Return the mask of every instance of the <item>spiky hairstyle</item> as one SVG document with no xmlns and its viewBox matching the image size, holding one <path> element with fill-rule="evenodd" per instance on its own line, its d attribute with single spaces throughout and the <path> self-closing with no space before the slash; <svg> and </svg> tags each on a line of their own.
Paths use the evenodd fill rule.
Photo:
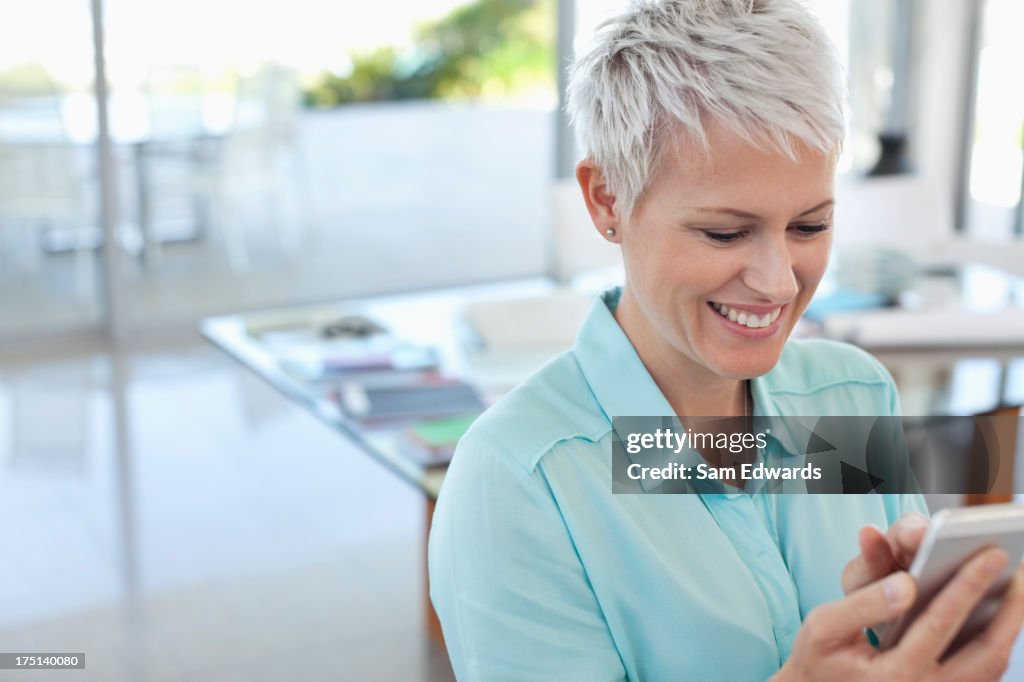
<svg viewBox="0 0 1024 682">
<path fill-rule="evenodd" d="M 845 130 L 845 90 L 843 74 L 833 47 L 815 16 L 797 0 L 641 0 L 599 25 L 592 46 L 579 55 L 572 66 L 568 90 L 568 111 L 582 151 L 601 169 L 620 215 L 627 219 L 650 182 L 667 144 L 664 136 L 671 131 L 687 134 L 706 155 L 709 151 L 707 129 L 708 117 L 759 148 L 778 150 L 796 161 L 795 140 L 824 153 L 838 153 Z"/>
</svg>

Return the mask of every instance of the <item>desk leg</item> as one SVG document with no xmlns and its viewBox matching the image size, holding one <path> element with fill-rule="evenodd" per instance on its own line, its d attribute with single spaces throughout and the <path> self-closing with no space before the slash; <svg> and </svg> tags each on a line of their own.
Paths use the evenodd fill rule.
<svg viewBox="0 0 1024 682">
<path fill-rule="evenodd" d="M 436 501 L 428 497 L 426 501 L 426 509 L 424 543 L 424 574 L 425 596 L 425 621 L 428 633 L 433 641 L 441 647 L 445 653 L 446 649 L 440 622 L 430 600 L 429 587 L 429 572 L 427 564 L 427 544 L 429 540 L 430 529 Z"/>
</svg>

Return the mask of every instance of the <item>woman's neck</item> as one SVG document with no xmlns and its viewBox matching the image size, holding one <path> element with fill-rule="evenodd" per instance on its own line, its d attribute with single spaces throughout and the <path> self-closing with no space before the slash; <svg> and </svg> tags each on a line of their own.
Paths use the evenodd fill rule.
<svg viewBox="0 0 1024 682">
<path fill-rule="evenodd" d="M 627 289 L 623 294 L 614 316 L 674 412 L 686 427 L 697 427 L 705 422 L 704 417 L 712 417 L 716 433 L 746 432 L 750 427 L 750 420 L 743 417 L 752 417 L 752 401 L 748 393 L 747 381 L 727 378 L 716 374 L 664 340 L 647 322 Z M 749 454 L 739 455 L 714 447 L 699 447 L 699 451 L 704 460 L 716 468 L 728 467 L 731 471 L 740 462 L 752 460 Z M 727 477 L 720 481 L 739 490 L 744 488 L 744 480 Z M 722 421 L 721 417 L 741 417 Z"/>
<path fill-rule="evenodd" d="M 751 408 L 746 381 L 719 376 L 665 341 L 652 329 L 626 288 L 613 315 L 635 349 L 646 368 L 676 414 L 680 416 L 712 416 L 725 417 L 750 415 Z"/>
</svg>

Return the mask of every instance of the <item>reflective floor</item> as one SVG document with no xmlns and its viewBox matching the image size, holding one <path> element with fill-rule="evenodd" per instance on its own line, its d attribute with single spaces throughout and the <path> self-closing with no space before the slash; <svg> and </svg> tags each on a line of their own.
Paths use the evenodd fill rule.
<svg viewBox="0 0 1024 682">
<path fill-rule="evenodd" d="M 0 652 L 85 652 L 85 671 L 0 671 L 0 680 L 88 680 L 116 682 L 336 680 L 369 681 L 453 680 L 447 657 L 424 634 L 423 496 L 210 347 L 200 343 L 142 352 L 0 362 Z M 1024 646 L 1019 645 L 1006 680 L 1024 679 Z"/>
<path fill-rule="evenodd" d="M 153 352 L 0 363 L 0 605 L 0 652 L 85 652 L 85 671 L 0 672 L 0 679 L 129 681 L 214 680 L 451 680 L 448 659 L 427 639 L 423 622 L 423 498 L 334 433 L 229 362 L 215 350 L 197 345 Z"/>
</svg>

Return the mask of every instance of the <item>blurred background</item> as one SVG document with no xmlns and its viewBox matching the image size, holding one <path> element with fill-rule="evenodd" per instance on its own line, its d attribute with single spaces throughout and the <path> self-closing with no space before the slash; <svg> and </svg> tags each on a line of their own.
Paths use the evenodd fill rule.
<svg viewBox="0 0 1024 682">
<path fill-rule="evenodd" d="M 392 440 L 330 410 L 338 386 L 275 365 L 363 313 L 410 342 L 435 348 L 446 373 L 475 384 L 484 403 L 568 344 L 594 287 L 621 278 L 616 252 L 592 233 L 570 177 L 578 156 L 563 112 L 565 65 L 617 2 L 598 0 L 404 0 L 374 3 L 123 0 L 6 0 L 0 28 L 0 530 L 8 541 L 0 566 L 0 651 L 86 652 L 86 670 L 23 673 L 29 679 L 161 680 L 234 679 L 444 680 L 452 675 L 425 604 L 424 533 L 443 469 L 404 464 Z M 799 333 L 848 339 L 878 354 L 896 377 L 907 414 L 978 414 L 1024 405 L 1024 171 L 1023 5 L 1016 0 L 816 0 L 812 4 L 832 36 L 848 74 L 851 122 L 839 169 L 836 260 Z M 303 334 L 264 336 L 283 326 Z"/>
</svg>

